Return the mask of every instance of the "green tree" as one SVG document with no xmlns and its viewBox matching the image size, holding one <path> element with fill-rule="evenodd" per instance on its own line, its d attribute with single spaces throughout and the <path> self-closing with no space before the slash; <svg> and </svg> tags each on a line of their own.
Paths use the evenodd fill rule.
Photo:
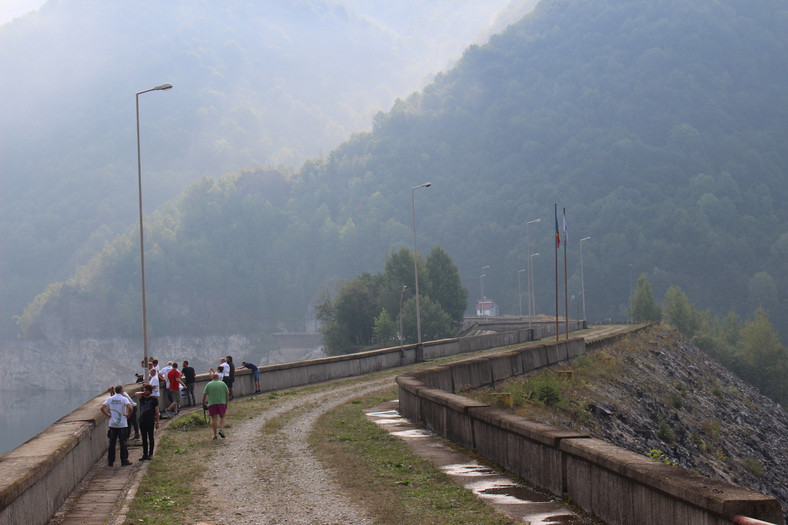
<svg viewBox="0 0 788 525">
<path fill-rule="evenodd" d="M 450 337 L 454 335 L 452 321 L 448 314 L 435 302 L 430 298 L 426 296 L 421 296 L 420 301 L 419 308 L 421 316 L 422 340 L 427 341 Z M 409 343 L 417 343 L 416 305 L 414 296 L 408 299 L 403 307 L 403 333 L 405 340 Z"/>
<path fill-rule="evenodd" d="M 689 301 L 685 293 L 677 286 L 671 286 L 666 293 L 664 307 L 664 320 L 677 329 L 688 338 L 693 338 L 700 327 L 700 314 Z"/>
<path fill-rule="evenodd" d="M 747 322 L 741 331 L 740 354 L 745 379 L 759 387 L 765 395 L 771 397 L 784 405 L 788 402 L 788 386 L 785 379 L 788 368 L 788 356 L 772 326 L 766 311 L 759 308 L 755 313 L 755 319 Z"/>
<path fill-rule="evenodd" d="M 328 288 L 324 288 L 315 306 L 316 318 L 320 323 L 320 331 L 323 336 L 323 344 L 324 352 L 329 355 L 340 355 L 348 352 L 350 345 L 350 340 L 348 332 L 339 325 L 335 317 L 335 312 Z"/>
<path fill-rule="evenodd" d="M 398 251 L 393 250 L 386 256 L 385 267 L 385 277 L 388 285 L 396 287 L 400 287 L 406 284 L 410 290 L 414 288 L 414 267 L 413 256 L 409 250 L 403 247 Z M 425 276 L 421 273 L 422 268 L 419 264 L 420 276 L 423 280 Z"/>
<path fill-rule="evenodd" d="M 340 355 L 354 352 L 372 343 L 376 312 L 380 310 L 377 301 L 382 282 L 381 276 L 367 273 L 340 285 L 333 303 L 325 292 L 321 295 L 316 306 L 316 313 L 321 323 L 321 332 L 324 337 L 323 343 L 325 351 L 330 355 Z"/>
<path fill-rule="evenodd" d="M 397 333 L 397 329 L 395 324 L 388 312 L 384 307 L 375 319 L 373 330 L 374 339 L 376 343 L 384 347 L 396 338 Z"/>
<path fill-rule="evenodd" d="M 334 305 L 336 322 L 348 332 L 351 343 L 356 349 L 361 346 L 371 344 L 375 316 L 379 309 L 377 302 L 380 278 L 366 272 L 360 276 L 344 284 L 339 290 Z"/>
<path fill-rule="evenodd" d="M 661 321 L 662 315 L 660 309 L 657 305 L 650 285 L 645 274 L 641 274 L 638 279 L 637 288 L 631 300 L 631 311 L 633 322 L 642 322 L 646 321 L 657 322 Z"/>
<path fill-rule="evenodd" d="M 461 283 L 458 268 L 444 248 L 437 246 L 432 249 L 427 258 L 426 265 L 429 282 L 429 297 L 439 305 L 448 314 L 455 326 L 461 326 L 467 305 L 468 291 Z"/>
</svg>

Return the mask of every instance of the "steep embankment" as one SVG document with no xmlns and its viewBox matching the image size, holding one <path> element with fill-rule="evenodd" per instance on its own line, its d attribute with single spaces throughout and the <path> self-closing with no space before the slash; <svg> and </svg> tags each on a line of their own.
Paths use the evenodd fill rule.
<svg viewBox="0 0 788 525">
<path fill-rule="evenodd" d="M 592 349 L 572 364 L 572 379 L 560 376 L 553 371 L 534 373 L 502 387 L 512 391 L 518 406 L 517 411 L 527 417 L 579 430 L 637 453 L 648 454 L 652 451 L 660 451 L 665 462 L 676 462 L 679 467 L 711 477 L 724 480 L 779 499 L 788 514 L 788 415 L 780 405 L 761 395 L 756 388 L 742 381 L 676 332 L 662 327 L 654 327 L 597 349 Z M 540 396 L 550 404 L 532 401 Z"/>
</svg>

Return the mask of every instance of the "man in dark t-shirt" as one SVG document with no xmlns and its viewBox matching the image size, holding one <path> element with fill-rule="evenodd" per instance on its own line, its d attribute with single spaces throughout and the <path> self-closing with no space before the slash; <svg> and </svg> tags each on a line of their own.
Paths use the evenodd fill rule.
<svg viewBox="0 0 788 525">
<path fill-rule="evenodd" d="M 235 373 L 235 366 L 232 359 L 232 356 L 228 355 L 226 358 L 226 363 L 229 369 L 229 373 L 222 380 L 228 385 L 230 395 L 229 399 L 232 400 L 234 397 L 234 393 L 233 388 Z"/>
<path fill-rule="evenodd" d="M 188 406 L 195 406 L 196 404 L 194 396 L 194 385 L 196 381 L 196 374 L 194 368 L 190 366 L 188 361 L 184 360 L 181 372 L 183 376 L 184 385 L 186 393 L 186 401 Z"/>
<path fill-rule="evenodd" d="M 134 394 L 139 398 L 139 411 L 140 409 L 139 423 L 142 439 L 143 455 L 139 461 L 152 459 L 154 445 L 154 429 L 158 429 L 159 425 L 159 404 L 158 397 L 152 395 L 153 387 L 149 384 L 144 384 L 142 390 Z"/>
</svg>

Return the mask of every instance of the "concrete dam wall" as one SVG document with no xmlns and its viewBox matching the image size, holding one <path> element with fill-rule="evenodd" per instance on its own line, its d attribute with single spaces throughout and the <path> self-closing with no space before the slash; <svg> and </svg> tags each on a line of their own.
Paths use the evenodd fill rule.
<svg viewBox="0 0 788 525">
<path fill-rule="evenodd" d="M 462 361 L 398 376 L 400 412 L 403 416 L 464 447 L 472 450 L 525 480 L 561 496 L 568 497 L 586 511 L 599 517 L 609 524 L 655 525 L 669 523 L 716 525 L 732 524 L 736 516 L 745 516 L 777 524 L 784 524 L 780 503 L 775 499 L 725 482 L 713 480 L 660 462 L 579 433 L 531 421 L 507 411 L 458 395 L 458 391 L 494 384 L 505 379 L 576 357 L 585 351 L 585 339 L 577 338 L 544 345 L 524 347 L 514 351 Z"/>
</svg>

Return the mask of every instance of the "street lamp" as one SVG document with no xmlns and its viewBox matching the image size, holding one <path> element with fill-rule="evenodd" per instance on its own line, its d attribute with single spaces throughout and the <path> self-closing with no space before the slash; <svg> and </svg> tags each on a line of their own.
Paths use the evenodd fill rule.
<svg viewBox="0 0 788 525">
<path fill-rule="evenodd" d="M 633 301 L 632 272 L 633 264 L 629 263 L 628 265 L 629 271 L 629 303 L 628 322 L 634 322 Z"/>
<path fill-rule="evenodd" d="M 480 289 L 481 299 L 485 299 L 484 289 L 483 278 L 487 276 L 484 274 L 484 270 L 491 268 L 488 264 L 487 266 L 483 266 L 481 269 L 480 276 Z"/>
<path fill-rule="evenodd" d="M 531 288 L 530 299 L 530 303 L 529 308 L 532 308 L 534 315 L 535 313 L 535 300 L 533 290 L 533 278 L 532 267 L 533 269 L 532 257 L 539 256 L 539 252 L 530 255 L 529 260 L 529 267 L 531 275 L 529 280 Z M 530 325 L 532 319 L 533 318 L 529 317 L 529 329 Z"/>
<path fill-rule="evenodd" d="M 148 92 L 162 90 L 170 90 L 173 86 L 167 83 L 136 93 L 136 122 L 137 144 L 138 176 L 139 204 L 140 255 L 141 271 L 142 303 L 143 339 L 144 355 L 145 381 L 148 381 L 148 348 L 147 325 L 146 296 L 144 252 L 143 213 L 142 196 L 140 131 L 139 114 L 139 96 Z"/>
<path fill-rule="evenodd" d="M 526 222 L 526 253 L 528 265 L 528 297 L 529 317 L 532 315 L 533 295 L 532 279 L 531 260 L 530 249 L 529 224 L 541 222 L 541 219 L 536 219 Z"/>
<path fill-rule="evenodd" d="M 480 280 L 480 314 L 484 314 L 484 307 L 485 303 L 484 302 L 485 298 L 484 289 L 484 278 L 487 276 L 484 272 L 485 269 L 489 269 L 490 267 L 489 265 L 481 267 Z M 486 315 L 484 315 L 484 316 L 486 320 Z"/>
<path fill-rule="evenodd" d="M 413 239 L 414 251 L 413 255 L 414 259 L 415 289 L 417 324 L 417 343 L 419 348 L 421 347 L 422 339 L 420 315 L 419 292 L 419 286 L 417 260 L 416 241 L 415 199 L 414 194 L 416 189 L 430 187 L 432 183 L 428 182 L 411 188 L 412 206 L 413 232 Z"/>
<path fill-rule="evenodd" d="M 580 245 L 580 251 L 581 273 L 581 288 L 582 302 L 583 320 L 587 322 L 586 311 L 585 295 L 584 286 L 583 258 L 582 242 L 586 241 L 591 239 L 591 237 L 586 237 L 579 240 Z"/>
<path fill-rule="evenodd" d="M 407 289 L 407 285 L 403 284 L 400 300 L 399 313 L 399 334 L 400 346 L 402 349 L 403 343 L 403 338 L 402 317 L 402 311 L 403 301 L 404 295 Z"/>
<path fill-rule="evenodd" d="M 517 271 L 518 275 L 518 296 L 519 312 L 519 316 L 522 317 L 522 300 L 521 302 L 522 297 L 521 292 L 521 278 L 520 276 L 523 271 L 527 271 L 525 269 L 521 269 Z"/>
</svg>

